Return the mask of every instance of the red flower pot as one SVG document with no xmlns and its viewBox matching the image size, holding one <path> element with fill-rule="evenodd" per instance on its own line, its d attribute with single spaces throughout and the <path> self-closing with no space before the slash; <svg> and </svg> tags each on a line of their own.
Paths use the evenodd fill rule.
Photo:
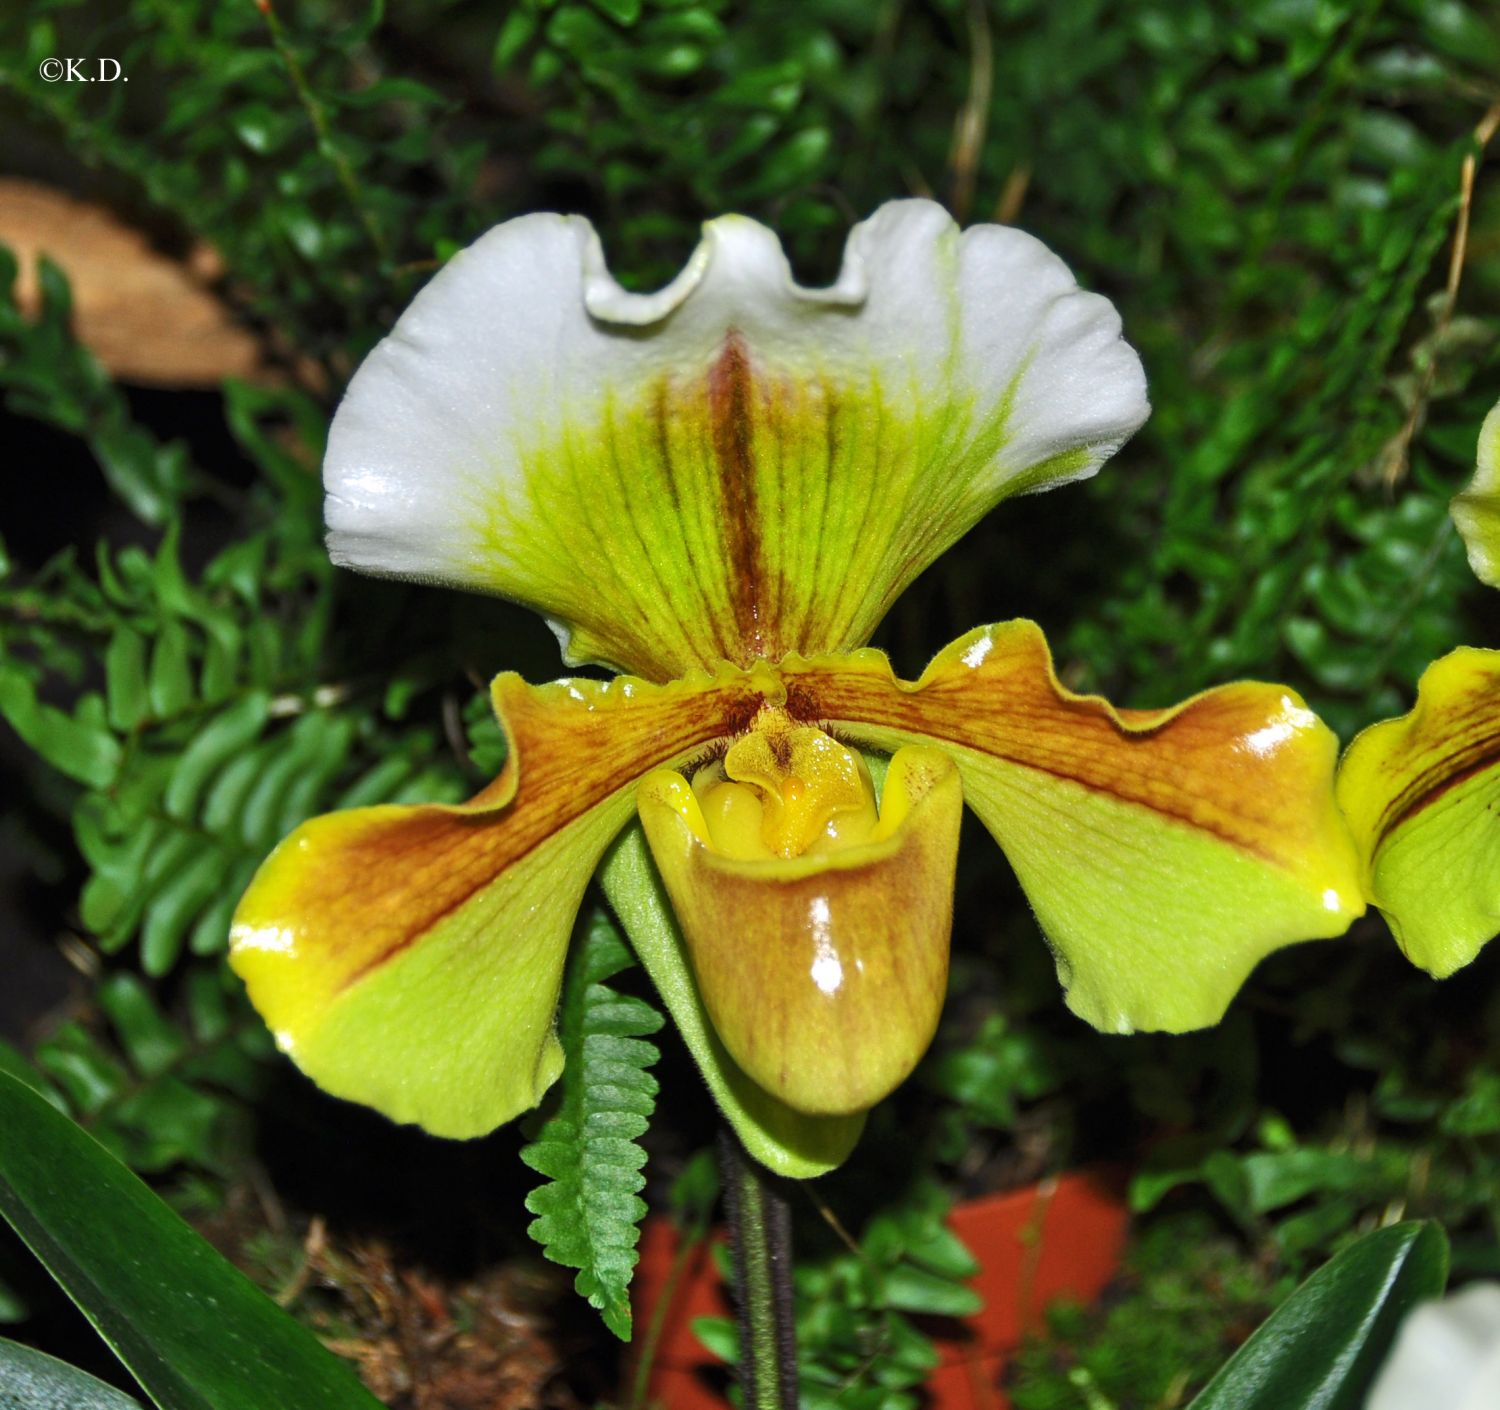
<svg viewBox="0 0 1500 1410">
<path fill-rule="evenodd" d="M 949 1221 L 981 1266 L 972 1284 L 984 1300 L 984 1309 L 967 1320 L 932 1324 L 941 1361 L 928 1383 L 930 1410 L 1005 1410 L 1009 1402 L 998 1386 L 1001 1369 L 1025 1335 L 1040 1328 L 1047 1304 L 1062 1296 L 1087 1301 L 1097 1296 L 1118 1270 L 1128 1222 L 1120 1180 L 1098 1172 L 1077 1172 L 1009 1192 L 984 1197 L 955 1206 Z M 710 1373 L 720 1364 L 697 1342 L 690 1325 L 697 1316 L 731 1316 L 727 1295 L 718 1277 L 707 1241 L 692 1252 L 671 1295 L 648 1381 L 648 1396 L 669 1410 L 725 1410 Z M 667 1219 L 652 1219 L 645 1225 L 632 1292 L 639 1340 L 666 1290 L 679 1247 L 678 1233 Z"/>
</svg>

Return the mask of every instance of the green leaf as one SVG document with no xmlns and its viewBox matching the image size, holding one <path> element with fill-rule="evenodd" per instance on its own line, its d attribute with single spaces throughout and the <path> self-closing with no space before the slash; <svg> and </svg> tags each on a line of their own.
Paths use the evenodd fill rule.
<svg viewBox="0 0 1500 1410">
<path fill-rule="evenodd" d="M 1244 1177 L 1244 1197 L 1249 1209 L 1258 1214 L 1274 1211 L 1316 1192 L 1365 1193 L 1375 1197 L 1388 1190 L 1399 1189 L 1407 1177 L 1408 1159 L 1402 1153 L 1380 1150 L 1367 1157 L 1350 1153 L 1305 1147 L 1283 1152 L 1258 1152 L 1245 1156 L 1239 1165 Z M 1224 1197 L 1223 1191 L 1216 1185 L 1215 1192 Z"/>
<path fill-rule="evenodd" d="M 886 1304 L 893 1308 L 923 1315 L 961 1317 L 972 1315 L 983 1308 L 983 1299 L 971 1288 L 948 1277 L 906 1264 L 899 1264 L 885 1275 L 884 1291 Z"/>
<path fill-rule="evenodd" d="M 142 1410 L 138 1401 L 74 1367 L 27 1346 L 0 1338 L 0 1406 L 5 1410 Z"/>
<path fill-rule="evenodd" d="M 1479 1070 L 1471 1075 L 1466 1093 L 1450 1105 L 1442 1115 L 1440 1127 L 1447 1134 L 1461 1136 L 1488 1136 L 1500 1129 L 1500 1074 Z"/>
<path fill-rule="evenodd" d="M 705 1316 L 692 1319 L 691 1330 L 703 1346 L 722 1361 L 730 1365 L 737 1365 L 740 1351 L 738 1330 L 735 1323 L 727 1318 Z"/>
<path fill-rule="evenodd" d="M 630 26 L 640 19 L 640 0 L 591 0 L 592 6 L 618 24 Z"/>
<path fill-rule="evenodd" d="M 173 869 L 151 901 L 141 936 L 141 965 L 148 976 L 159 977 L 169 972 L 180 956 L 189 926 L 204 907 L 217 895 L 225 880 L 225 860 L 217 849 L 209 847 L 194 853 L 191 860 Z"/>
<path fill-rule="evenodd" d="M 980 1266 L 972 1253 L 953 1230 L 940 1222 L 924 1232 L 925 1236 L 908 1244 L 907 1254 L 913 1261 L 932 1272 L 949 1279 L 968 1279 L 980 1272 Z"/>
<path fill-rule="evenodd" d="M 106 650 L 105 665 L 109 722 L 116 730 L 131 730 L 147 716 L 149 709 L 145 641 L 131 626 L 121 624 L 115 631 Z"/>
<path fill-rule="evenodd" d="M 640 17 L 642 6 L 642 0 L 590 0 L 596 8 L 618 24 L 628 27 L 634 25 Z"/>
<path fill-rule="evenodd" d="M 525 1204 L 537 1216 L 528 1229 L 550 1260 L 579 1270 L 574 1287 L 601 1313 L 608 1328 L 624 1341 L 630 1339 L 631 1319 L 627 1290 L 637 1257 L 638 1225 L 647 1208 L 638 1195 L 646 1156 L 636 1139 L 647 1130 L 658 1087 L 648 1070 L 657 1060 L 659 1050 L 642 1039 L 662 1027 L 662 1016 L 644 1001 L 618 994 L 603 982 L 635 962 L 609 920 L 599 915 L 572 956 L 564 986 L 558 1032 L 568 1062 L 557 1086 L 557 1105 L 534 1141 L 522 1150 L 522 1160 L 551 1181 L 532 1190 Z"/>
<path fill-rule="evenodd" d="M 130 1085 L 127 1073 L 109 1054 L 105 1053 L 81 1025 L 74 1021 L 62 1025 L 36 1049 L 36 1061 L 64 1092 L 73 1111 L 92 1117 Z"/>
<path fill-rule="evenodd" d="M 66 1110 L 66 1105 L 54 1088 L 17 1048 L 0 1040 L 0 1073 L 7 1073 L 36 1092 L 59 1110 Z"/>
<path fill-rule="evenodd" d="M 0 664 L 0 712 L 24 742 L 54 768 L 73 779 L 100 789 L 108 786 L 118 770 L 122 755 L 119 743 L 99 719 L 96 723 L 81 706 L 76 718 L 38 700 L 34 684 L 17 668 L 4 669 Z"/>
<path fill-rule="evenodd" d="M 152 712 L 158 719 L 170 719 L 183 711 L 191 702 L 193 695 L 188 634 L 180 622 L 168 621 L 162 628 L 151 657 L 148 689 Z"/>
<path fill-rule="evenodd" d="M 100 1006 L 110 1019 L 123 1050 L 138 1074 L 144 1077 L 159 1076 L 180 1058 L 186 1046 L 185 1039 L 164 1016 L 153 1000 L 145 984 L 136 975 L 123 971 L 107 975 L 99 985 L 97 997 Z"/>
<path fill-rule="evenodd" d="M 30 1310 L 21 1294 L 0 1276 L 0 1324 L 13 1324 L 26 1321 L 30 1314 Z"/>
<path fill-rule="evenodd" d="M 212 775 L 251 745 L 258 737 L 268 717 L 269 698 L 264 692 L 250 691 L 226 708 L 198 733 L 177 762 L 164 796 L 165 810 L 174 818 L 186 820 L 192 816 L 200 794 Z"/>
<path fill-rule="evenodd" d="M 539 17 L 535 11 L 525 6 L 516 6 L 507 16 L 498 34 L 492 58 L 492 67 L 498 74 L 508 70 L 539 29 Z"/>
<path fill-rule="evenodd" d="M 308 1331 L 273 1304 L 95 1141 L 20 1082 L 0 1074 L 0 1210 L 92 1322 L 162 1410 L 379 1410 L 379 1404 L 360 1384 L 350 1368 L 326 1351 Z"/>
<path fill-rule="evenodd" d="M 1409 1222 L 1376 1231 L 1340 1253 L 1310 1277 L 1248 1340 L 1192 1403 L 1191 1410 L 1358 1410 L 1403 1318 L 1417 1302 L 1440 1295 L 1447 1275 L 1447 1241 L 1437 1223 Z"/>
</svg>

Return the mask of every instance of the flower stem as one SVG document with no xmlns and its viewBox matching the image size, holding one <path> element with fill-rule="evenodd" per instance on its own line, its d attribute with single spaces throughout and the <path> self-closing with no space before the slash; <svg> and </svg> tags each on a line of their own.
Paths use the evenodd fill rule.
<svg viewBox="0 0 1500 1410">
<path fill-rule="evenodd" d="M 775 1179 L 746 1153 L 737 1136 L 725 1125 L 719 1133 L 719 1155 L 731 1236 L 741 1354 L 740 1377 L 745 1410 L 796 1410 L 798 1399 L 791 1277 L 792 1256 L 789 1206 Z"/>
</svg>

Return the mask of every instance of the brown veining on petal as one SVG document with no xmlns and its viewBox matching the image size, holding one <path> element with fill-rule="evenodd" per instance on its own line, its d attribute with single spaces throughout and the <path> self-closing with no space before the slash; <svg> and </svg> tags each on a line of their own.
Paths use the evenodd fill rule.
<svg viewBox="0 0 1500 1410">
<path fill-rule="evenodd" d="M 1425 739 L 1413 738 L 1412 749 L 1393 756 L 1386 764 L 1386 772 L 1399 778 L 1415 766 L 1416 770 L 1409 783 L 1393 797 L 1381 817 L 1376 834 L 1377 840 L 1386 837 L 1440 799 L 1452 789 L 1500 763 L 1500 721 L 1496 721 L 1494 701 L 1475 700 L 1473 709 L 1453 719 L 1438 748 Z"/>
<path fill-rule="evenodd" d="M 1056 684 L 1045 639 L 1032 623 L 998 629 L 988 648 L 946 657 L 917 684 L 898 682 L 887 672 L 787 671 L 788 698 L 806 710 L 815 701 L 820 720 L 855 739 L 870 738 L 870 727 L 958 747 L 1067 781 L 1217 837 L 1250 856 L 1286 865 L 1296 854 L 1286 830 L 1297 811 L 1284 795 L 1286 756 L 1296 754 L 1306 729 L 1288 724 L 1289 699 L 1280 688 L 1246 682 L 1225 686 L 1170 710 L 1115 710 L 1099 698 L 1074 696 Z"/>
<path fill-rule="evenodd" d="M 765 703 L 768 681 L 736 674 L 703 691 L 651 690 L 612 699 L 570 694 L 569 683 L 534 688 L 514 677 L 502 677 L 495 690 L 511 749 L 500 776 L 463 807 L 377 808 L 350 815 L 352 825 L 337 841 L 324 843 L 318 864 L 299 874 L 293 912 L 318 929 L 323 949 L 342 953 L 340 988 L 348 987 L 404 950 L 482 891 L 495 877 L 582 820 L 597 806 L 627 790 L 654 762 L 684 758 L 744 728 Z M 296 834 L 284 846 L 297 847 Z"/>
<path fill-rule="evenodd" d="M 714 451 L 719 475 L 723 510 L 722 529 L 730 574 L 729 583 L 739 642 L 723 642 L 726 657 L 735 658 L 746 652 L 751 658 L 771 655 L 762 617 L 768 605 L 763 600 L 765 572 L 754 459 L 754 380 L 745 344 L 738 332 L 731 330 L 709 374 L 708 387 Z"/>
</svg>

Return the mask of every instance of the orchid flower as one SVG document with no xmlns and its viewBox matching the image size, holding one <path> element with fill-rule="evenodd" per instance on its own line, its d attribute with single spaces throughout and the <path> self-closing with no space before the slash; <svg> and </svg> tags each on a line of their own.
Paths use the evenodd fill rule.
<svg viewBox="0 0 1500 1410">
<path fill-rule="evenodd" d="M 1360 855 L 1366 897 L 1385 914 L 1399 944 L 1413 963 L 1442 979 L 1470 962 L 1500 929 L 1500 651 L 1460 646 L 1428 667 L 1419 683 L 1416 705 L 1408 715 L 1371 726 L 1352 742 L 1339 768 L 1338 797 L 1351 825 Z M 1500 588 L 1500 408 L 1489 413 L 1480 431 L 1477 472 L 1469 487 L 1453 501 L 1452 510 L 1477 576 Z"/>
<path fill-rule="evenodd" d="M 738 215 L 711 220 L 682 273 L 657 293 L 628 293 L 607 272 L 597 234 L 583 218 L 533 214 L 496 227 L 437 274 L 357 372 L 333 423 L 325 466 L 329 550 L 339 565 L 500 594 L 545 614 L 570 665 L 597 664 L 620 674 L 534 686 L 502 673 L 491 691 L 510 749 L 500 776 L 467 804 L 357 808 L 304 823 L 264 864 L 235 916 L 231 960 L 283 1049 L 325 1089 L 445 1136 L 474 1137 L 536 1104 L 564 1065 L 553 1027 L 569 933 L 595 871 L 722 1108 L 754 1155 L 785 1175 L 818 1174 L 848 1155 L 866 1111 L 906 1077 L 932 1039 L 945 993 L 960 809 L 967 803 L 1005 851 L 1048 937 L 1070 1008 L 1100 1030 L 1183 1030 L 1214 1024 L 1257 961 L 1283 944 L 1342 933 L 1363 907 L 1356 858 L 1333 796 L 1334 737 L 1287 687 L 1229 684 L 1169 709 L 1123 710 L 1060 685 L 1042 630 L 1027 620 L 977 627 L 942 650 L 915 681 L 865 643 L 905 587 L 1001 500 L 1092 476 L 1148 415 L 1143 371 L 1108 300 L 1079 289 L 1064 263 L 1029 235 L 992 225 L 961 232 L 935 203 L 890 203 L 852 231 L 834 284 L 799 286 L 772 231 Z"/>
</svg>

